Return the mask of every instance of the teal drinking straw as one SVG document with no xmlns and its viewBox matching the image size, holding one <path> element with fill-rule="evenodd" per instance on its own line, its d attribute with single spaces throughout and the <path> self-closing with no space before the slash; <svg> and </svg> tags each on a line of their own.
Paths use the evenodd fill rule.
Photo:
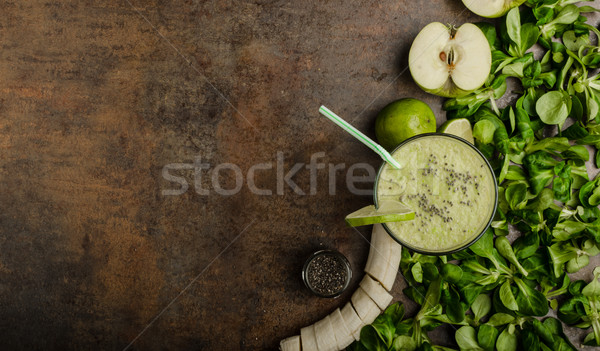
<svg viewBox="0 0 600 351">
<path fill-rule="evenodd" d="M 390 153 L 381 146 L 358 130 L 324 106 L 320 106 L 319 111 L 320 113 L 328 118 L 336 124 L 345 130 L 360 141 L 378 154 L 379 154 L 382 159 L 387 162 L 396 169 L 400 169 L 401 165 L 394 159 Z"/>
</svg>

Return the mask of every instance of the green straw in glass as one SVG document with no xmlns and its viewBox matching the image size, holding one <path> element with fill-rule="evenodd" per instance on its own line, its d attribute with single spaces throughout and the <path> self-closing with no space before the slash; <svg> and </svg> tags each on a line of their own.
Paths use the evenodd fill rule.
<svg viewBox="0 0 600 351">
<path fill-rule="evenodd" d="M 387 162 L 396 169 L 400 169 L 401 167 L 400 163 L 394 159 L 390 153 L 388 152 L 381 146 L 358 130 L 324 106 L 322 106 L 318 109 L 320 113 L 325 116 L 352 135 L 364 144 L 381 156 L 382 159 Z"/>
</svg>

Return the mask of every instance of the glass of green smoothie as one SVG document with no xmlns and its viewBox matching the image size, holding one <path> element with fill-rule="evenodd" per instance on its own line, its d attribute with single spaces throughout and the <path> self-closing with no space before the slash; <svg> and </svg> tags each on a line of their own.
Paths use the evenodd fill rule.
<svg viewBox="0 0 600 351">
<path fill-rule="evenodd" d="M 487 160 L 476 147 L 461 138 L 449 134 L 433 133 L 426 133 L 408 139 L 402 143 L 392 152 L 392 156 L 402 165 L 402 169 L 395 169 L 386 162 L 380 168 L 375 181 L 374 200 L 376 207 L 381 200 L 393 200 L 402 202 L 415 211 L 415 219 L 410 221 L 383 223 L 384 228 L 398 242 L 411 250 L 430 255 L 444 255 L 464 249 L 476 241 L 487 229 L 492 221 L 496 210 L 498 194 L 497 182 L 492 169 Z"/>
</svg>

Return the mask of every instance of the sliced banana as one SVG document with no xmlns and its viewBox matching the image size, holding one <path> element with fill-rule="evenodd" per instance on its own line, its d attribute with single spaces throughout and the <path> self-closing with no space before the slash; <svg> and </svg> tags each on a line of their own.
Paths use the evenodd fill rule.
<svg viewBox="0 0 600 351">
<path fill-rule="evenodd" d="M 380 225 L 374 225 L 371 236 L 369 253 L 366 265 L 364 271 L 382 283 L 385 281 L 388 265 L 385 263 L 390 260 L 391 248 L 385 244 L 385 238 L 381 235 L 381 231 L 376 229 L 378 227 L 384 228 Z M 388 288 L 384 283 L 384 287 Z"/>
<path fill-rule="evenodd" d="M 319 351 L 338 351 L 337 344 L 333 327 L 329 316 L 327 316 L 314 324 L 315 334 L 317 345 Z"/>
<path fill-rule="evenodd" d="M 354 338 L 351 331 L 346 324 L 346 323 L 339 308 L 329 315 L 330 321 L 332 325 L 336 339 L 337 345 L 337 350 L 342 350 L 349 346 L 355 339 Z M 358 318 L 357 314 L 355 318 Z"/>
<path fill-rule="evenodd" d="M 301 341 L 302 351 L 319 351 L 318 348 L 315 333 L 314 325 L 310 325 L 301 329 Z"/>
<path fill-rule="evenodd" d="M 302 351 L 301 345 L 300 336 L 296 335 L 298 336 L 293 336 L 285 339 L 280 342 L 280 350 L 283 351 Z"/>
<path fill-rule="evenodd" d="M 353 339 L 357 341 L 360 341 L 360 334 L 362 327 L 360 328 L 354 332 L 352 334 Z"/>
<path fill-rule="evenodd" d="M 351 303 L 347 303 L 341 310 L 341 314 L 348 329 L 356 340 L 359 340 L 354 337 L 355 332 L 360 330 L 365 324 L 358 315 Z"/>
<path fill-rule="evenodd" d="M 374 224 L 371 239 L 371 246 L 365 269 L 365 272 L 380 282 L 386 290 L 391 291 L 397 275 L 400 261 L 402 248 L 385 230 L 381 224 Z"/>
<path fill-rule="evenodd" d="M 385 309 L 392 301 L 393 297 L 380 283 L 376 281 L 368 275 L 365 275 L 363 279 L 360 284 L 360 286 L 367 294 L 377 305 L 381 310 L 385 310 Z"/>
<path fill-rule="evenodd" d="M 373 322 L 381 312 L 380 308 L 377 305 L 360 286 L 354 293 L 351 298 L 351 302 L 358 315 L 364 324 L 369 324 Z"/>
</svg>

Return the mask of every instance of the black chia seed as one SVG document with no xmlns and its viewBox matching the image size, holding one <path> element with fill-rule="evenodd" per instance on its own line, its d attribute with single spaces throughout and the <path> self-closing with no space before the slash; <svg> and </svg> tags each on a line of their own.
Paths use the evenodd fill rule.
<svg viewBox="0 0 600 351">
<path fill-rule="evenodd" d="M 336 257 L 332 255 L 320 255 L 311 260 L 307 268 L 306 272 L 308 283 L 316 293 L 327 296 L 337 294 L 344 288 L 348 275 L 345 265 Z"/>
</svg>

